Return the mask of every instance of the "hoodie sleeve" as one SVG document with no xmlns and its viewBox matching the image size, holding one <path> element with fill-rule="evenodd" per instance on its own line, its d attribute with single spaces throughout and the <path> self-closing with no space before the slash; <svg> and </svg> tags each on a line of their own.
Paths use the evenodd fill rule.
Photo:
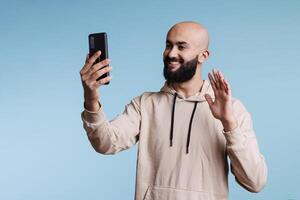
<svg viewBox="0 0 300 200">
<path fill-rule="evenodd" d="M 267 168 L 265 160 L 259 149 L 255 134 L 253 129 L 251 117 L 241 102 L 235 99 L 234 106 L 235 114 L 238 120 L 238 127 L 231 131 L 227 132 L 223 132 L 225 136 L 227 143 L 226 145 L 228 154 L 231 162 L 231 170 L 234 175 L 237 182 L 246 189 L 251 192 L 260 192 L 266 183 L 267 179 Z"/>
<path fill-rule="evenodd" d="M 92 112 L 85 110 L 82 112 L 81 117 L 83 122 L 83 126 L 87 133 L 88 138 L 91 144 L 96 151 L 102 154 L 114 154 L 121 151 L 129 148 L 137 143 L 140 130 L 141 113 L 140 112 L 140 97 L 135 97 L 129 104 L 125 106 L 124 112 L 109 122 L 106 117 L 102 107 L 100 108 L 98 112 Z"/>
</svg>

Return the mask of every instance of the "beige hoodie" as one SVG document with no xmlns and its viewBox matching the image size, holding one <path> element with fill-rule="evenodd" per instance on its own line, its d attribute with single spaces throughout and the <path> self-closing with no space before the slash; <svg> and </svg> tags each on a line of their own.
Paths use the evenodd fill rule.
<svg viewBox="0 0 300 200">
<path fill-rule="evenodd" d="M 234 112 L 239 124 L 238 128 L 229 132 L 224 132 L 221 122 L 213 117 L 204 96 L 206 92 L 215 97 L 209 82 L 205 80 L 202 91 L 186 99 L 165 84 L 160 92 L 147 92 L 133 99 L 126 107 L 124 112 L 108 122 L 102 107 L 98 112 L 90 112 L 86 110 L 82 113 L 83 124 L 92 145 L 97 152 L 104 154 L 113 154 L 129 148 L 139 141 L 138 152 L 135 200 L 223 200 L 228 199 L 228 166 L 227 157 L 229 156 L 231 163 L 231 170 L 239 184 L 248 190 L 254 192 L 260 191 L 266 183 L 267 177 L 267 169 L 265 161 L 259 150 L 252 124 L 250 115 L 239 100 L 233 99 Z"/>
</svg>

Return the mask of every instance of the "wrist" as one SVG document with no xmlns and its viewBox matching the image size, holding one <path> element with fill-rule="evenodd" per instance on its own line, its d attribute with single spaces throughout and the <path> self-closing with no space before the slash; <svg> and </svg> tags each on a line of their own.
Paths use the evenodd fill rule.
<svg viewBox="0 0 300 200">
<path fill-rule="evenodd" d="M 88 102 L 97 101 L 99 100 L 99 96 L 98 93 L 90 93 L 86 92 L 85 91 L 84 96 L 85 101 L 90 101 Z"/>
<path fill-rule="evenodd" d="M 221 121 L 225 132 L 231 131 L 238 127 L 238 123 L 236 119 L 232 118 L 234 119 L 224 120 Z"/>
<path fill-rule="evenodd" d="M 96 99 L 85 99 L 84 104 L 84 108 L 89 111 L 93 112 L 97 112 L 101 107 L 101 105 L 98 98 Z"/>
</svg>

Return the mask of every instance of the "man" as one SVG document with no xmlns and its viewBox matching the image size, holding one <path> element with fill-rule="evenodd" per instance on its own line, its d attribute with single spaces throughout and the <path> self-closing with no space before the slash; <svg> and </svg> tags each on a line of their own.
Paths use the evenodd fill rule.
<svg viewBox="0 0 300 200">
<path fill-rule="evenodd" d="M 102 85 L 111 80 L 111 76 L 96 82 L 101 75 L 111 70 L 111 67 L 100 69 L 110 63 L 108 59 L 92 66 L 100 52 L 86 59 L 86 63 L 80 72 L 84 89 L 85 109 L 82 114 L 83 124 L 92 145 L 97 152 L 104 154 L 113 154 L 129 148 L 139 142 L 137 166 L 136 189 L 135 200 L 196 200 L 200 199 L 219 200 L 228 199 L 228 168 L 227 156 L 231 162 L 231 170 L 239 184 L 251 192 L 258 192 L 264 187 L 267 177 L 267 169 L 264 157 L 260 154 L 254 131 L 252 127 L 251 116 L 239 100 L 232 98 L 229 84 L 220 71 L 213 70 L 208 76 L 209 81 L 201 79 L 201 73 L 202 65 L 209 56 L 208 45 L 209 39 L 207 30 L 200 24 L 193 22 L 181 22 L 173 26 L 168 32 L 164 54 L 164 76 L 167 81 L 159 92 L 147 92 L 133 99 L 126 107 L 125 111 L 113 120 L 108 122 L 99 100 L 98 88 Z"/>
</svg>

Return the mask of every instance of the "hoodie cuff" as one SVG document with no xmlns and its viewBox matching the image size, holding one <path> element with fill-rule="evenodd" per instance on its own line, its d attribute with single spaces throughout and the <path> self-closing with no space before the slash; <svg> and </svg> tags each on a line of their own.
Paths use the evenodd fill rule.
<svg viewBox="0 0 300 200">
<path fill-rule="evenodd" d="M 89 123 L 96 124 L 98 124 L 106 120 L 106 117 L 102 107 L 100 107 L 98 111 L 94 112 L 90 111 L 86 109 L 83 111 L 82 116 L 83 120 Z"/>
<path fill-rule="evenodd" d="M 231 149 L 235 151 L 239 151 L 245 148 L 246 144 L 246 139 L 247 139 L 245 135 L 244 135 L 239 127 L 238 127 L 233 130 L 225 132 L 223 129 L 223 133 L 226 139 L 227 143 L 227 148 Z"/>
</svg>

